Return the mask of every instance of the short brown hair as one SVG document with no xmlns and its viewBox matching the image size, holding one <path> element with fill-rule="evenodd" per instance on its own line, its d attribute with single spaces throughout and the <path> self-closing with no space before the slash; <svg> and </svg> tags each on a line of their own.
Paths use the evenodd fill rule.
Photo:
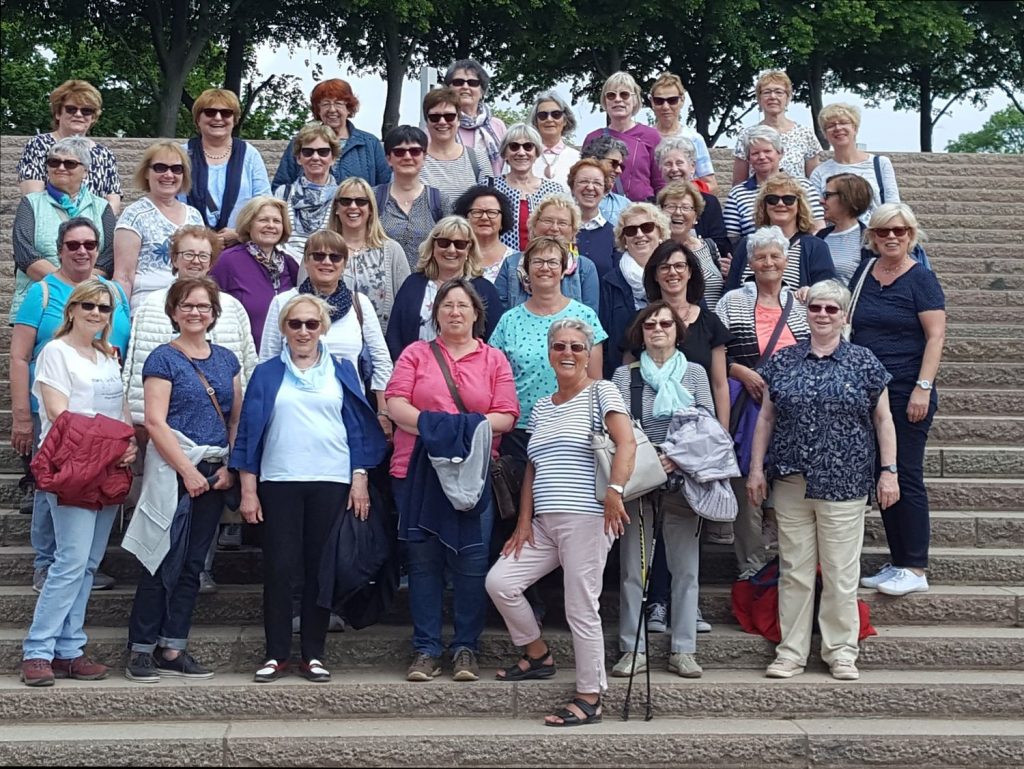
<svg viewBox="0 0 1024 769">
<path fill-rule="evenodd" d="M 174 330 L 179 333 L 180 329 L 173 317 L 174 312 L 193 290 L 202 289 L 206 291 L 212 308 L 213 319 L 208 329 L 212 329 L 215 325 L 222 312 L 219 287 L 211 278 L 204 277 L 202 278 L 181 278 L 172 283 L 167 293 L 164 308 Z"/>
<path fill-rule="evenodd" d="M 170 258 L 172 274 L 177 274 L 177 269 L 174 264 L 175 255 L 178 251 L 181 240 L 185 237 L 193 237 L 206 240 L 211 248 L 211 254 L 210 269 L 214 265 L 221 251 L 219 235 L 213 230 L 203 225 L 183 225 L 175 230 L 170 237 L 169 244 Z"/>
<path fill-rule="evenodd" d="M 468 296 L 477 316 L 471 330 L 473 338 L 479 338 L 483 337 L 486 325 L 486 308 L 482 299 L 470 280 L 465 277 L 461 277 L 448 280 L 440 286 L 432 305 L 431 314 L 433 324 L 436 331 L 440 333 L 439 315 L 441 304 L 450 292 L 456 289 L 463 289 Z"/>
<path fill-rule="evenodd" d="M 455 107 L 458 112 L 460 102 L 458 93 L 454 88 L 448 87 L 431 89 L 424 97 L 422 104 L 422 112 L 425 120 L 429 110 L 441 104 L 448 104 Z"/>
<path fill-rule="evenodd" d="M 629 349 L 634 351 L 643 349 L 645 345 L 643 335 L 643 326 L 644 322 L 660 311 L 665 309 L 669 310 L 674 321 L 677 335 L 675 346 L 680 349 L 685 337 L 686 327 L 678 315 L 665 300 L 658 300 L 650 303 L 636 314 L 626 333 L 626 341 Z"/>
<path fill-rule="evenodd" d="M 146 192 L 150 191 L 148 173 L 153 160 L 158 153 L 165 152 L 173 154 L 178 158 L 177 162 L 183 166 L 182 182 L 180 192 L 187 195 L 191 188 L 191 172 L 189 156 L 177 141 L 164 139 L 156 141 L 148 146 L 141 157 L 133 177 L 133 182 L 136 187 Z"/>
<path fill-rule="evenodd" d="M 685 97 L 686 92 L 681 79 L 677 74 L 666 71 L 661 73 L 651 86 L 650 91 L 651 97 L 657 88 L 667 88 L 671 87 L 676 89 L 680 92 L 680 96 Z"/>
<path fill-rule="evenodd" d="M 310 234 L 305 242 L 303 260 L 305 261 L 309 259 L 310 254 L 317 252 L 338 253 L 344 256 L 343 267 L 349 256 L 349 250 L 345 241 L 340 233 L 327 229 L 320 229 Z"/>
<path fill-rule="evenodd" d="M 296 134 L 293 143 L 293 153 L 296 158 L 300 156 L 302 148 L 308 143 L 318 138 L 323 140 L 329 144 L 333 157 L 337 158 L 341 151 L 340 143 L 336 134 L 330 126 L 317 122 L 311 122 L 304 125 Z"/>
<path fill-rule="evenodd" d="M 668 184 L 660 190 L 656 197 L 656 201 L 659 208 L 663 208 L 669 199 L 690 197 L 694 206 L 696 217 L 699 218 L 703 212 L 705 207 L 705 201 L 700 191 L 692 182 L 688 181 L 677 180 Z"/>
<path fill-rule="evenodd" d="M 250 199 L 243 207 L 236 218 L 235 228 L 241 243 L 250 240 L 252 222 L 264 206 L 270 206 L 276 209 L 282 218 L 282 234 L 278 245 L 285 243 L 291 237 L 292 231 L 288 209 L 286 201 L 267 195 L 261 195 Z"/>
<path fill-rule="evenodd" d="M 355 116 L 358 111 L 360 103 L 358 99 L 354 94 L 348 82 L 341 79 L 334 78 L 319 83 L 312 89 L 310 97 L 312 115 L 320 121 L 319 105 L 322 100 L 343 101 L 346 105 L 347 111 L 350 118 Z"/>
<path fill-rule="evenodd" d="M 600 171 L 604 178 L 604 189 L 605 193 L 611 190 L 613 183 L 610 164 L 606 161 L 591 157 L 587 157 L 578 161 L 570 168 L 567 180 L 570 191 L 574 188 L 577 173 L 584 168 L 594 168 Z"/>
<path fill-rule="evenodd" d="M 569 252 L 568 247 L 564 242 L 557 238 L 549 236 L 540 236 L 532 239 L 529 243 L 522 257 L 522 264 L 525 271 L 529 271 L 529 265 L 532 255 L 537 252 L 558 251 L 560 255 L 562 274 L 566 271 L 568 267 Z"/>
<path fill-rule="evenodd" d="M 869 182 L 859 175 L 848 173 L 842 173 L 831 176 L 826 179 L 826 184 L 833 183 L 840 202 L 849 212 L 853 217 L 859 217 L 867 211 L 872 206 L 874 199 L 874 194 Z"/>
<path fill-rule="evenodd" d="M 58 126 L 58 117 L 65 103 L 70 100 L 78 101 L 81 106 L 91 107 L 96 110 L 94 117 L 94 125 L 102 113 L 102 97 L 100 93 L 92 84 L 83 80 L 72 79 L 64 82 L 50 93 L 49 100 L 53 126 L 55 130 Z"/>
<path fill-rule="evenodd" d="M 237 96 L 230 90 L 219 88 L 211 88 L 203 91 L 195 100 L 192 107 L 192 112 L 194 123 L 198 128 L 199 117 L 203 110 L 217 104 L 222 103 L 232 110 L 234 117 L 234 124 L 237 125 L 241 115 L 241 106 Z"/>
<path fill-rule="evenodd" d="M 797 196 L 797 228 L 800 233 L 812 233 L 814 217 L 811 211 L 806 190 L 795 178 L 784 172 L 778 172 L 770 176 L 760 188 L 755 203 L 754 219 L 756 227 L 769 226 L 771 223 L 767 214 L 766 196 L 770 194 L 793 194 Z"/>
</svg>

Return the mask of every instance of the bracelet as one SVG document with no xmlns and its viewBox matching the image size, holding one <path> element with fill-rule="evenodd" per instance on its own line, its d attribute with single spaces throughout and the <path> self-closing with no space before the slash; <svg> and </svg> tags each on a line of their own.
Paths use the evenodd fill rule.
<svg viewBox="0 0 1024 769">
<path fill-rule="evenodd" d="M 380 417 L 384 417 L 390 419 L 390 412 L 382 409 L 377 412 L 377 416 Z"/>
<path fill-rule="evenodd" d="M 362 468 L 356 468 L 351 471 L 353 475 L 359 475 L 368 476 L 367 470 Z"/>
</svg>

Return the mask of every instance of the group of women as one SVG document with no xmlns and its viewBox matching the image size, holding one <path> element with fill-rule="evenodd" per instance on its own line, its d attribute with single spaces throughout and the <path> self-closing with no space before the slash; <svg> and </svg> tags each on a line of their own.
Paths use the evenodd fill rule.
<svg viewBox="0 0 1024 769">
<path fill-rule="evenodd" d="M 613 74 L 601 90 L 609 127 L 593 133 L 580 153 L 567 143 L 575 124 L 570 106 L 553 91 L 539 95 L 528 123 L 505 126 L 486 106 L 487 72 L 474 60 L 462 60 L 422 102 L 426 129 L 399 125 L 379 142 L 352 124 L 359 102 L 343 80 L 321 82 L 312 92 L 313 121 L 295 135 L 271 183 L 255 147 L 231 135 L 241 109 L 232 93 L 212 88 L 194 102 L 196 136 L 184 145 L 158 140 L 145 151 L 134 181 L 144 195 L 117 217 L 120 187 L 92 167 L 113 161 L 84 135 L 99 112 L 98 92 L 80 81 L 55 91 L 53 142 L 31 141 L 22 169 L 45 168 L 45 188 L 27 191 L 15 224 L 15 257 L 22 300 L 12 313 L 12 445 L 24 455 L 39 449 L 62 412 L 122 420 L 137 427 L 111 465 L 124 467 L 146 452 L 140 495 L 123 541 L 145 566 L 131 614 L 127 677 L 140 682 L 214 674 L 187 651 L 191 617 L 227 506 L 263 529 L 266 653 L 254 679 L 273 682 L 290 668 L 292 626 L 302 634 L 299 673 L 318 683 L 331 679 L 323 654 L 332 611 L 319 600 L 321 555 L 340 515 L 382 515 L 376 467 L 387 464 L 408 566 L 414 654 L 407 680 L 425 682 L 440 674 L 447 651 L 455 680 L 475 680 L 489 595 L 524 656 L 497 674 L 504 681 L 549 678 L 557 669 L 530 586 L 561 564 L 566 612 L 575 647 L 576 693 L 545 722 L 563 727 L 600 721 L 606 680 L 599 598 L 606 557 L 621 537 L 620 657 L 611 674 L 631 676 L 649 664 L 638 626 L 654 508 L 663 511 L 649 594 L 672 638 L 668 669 L 683 677 L 700 677 L 695 633 L 708 629 L 697 604 L 702 521 L 683 494 L 666 489 L 624 500 L 637 458 L 632 416 L 656 445 L 666 440 L 674 414 L 696 408 L 723 434 L 745 418 L 753 427 L 737 448 L 741 475 L 732 482 L 739 509 L 732 536 L 741 579 L 766 564 L 771 521 L 779 527 L 781 644 L 767 675 L 786 678 L 802 671 L 809 649 L 816 565 L 823 564 L 822 652 L 836 678 L 856 678 L 856 594 L 865 504 L 874 496 L 882 509 L 893 562 L 862 583 L 894 596 L 927 589 L 928 512 L 922 462 L 944 333 L 944 299 L 936 277 L 912 256 L 922 234 L 911 209 L 899 202 L 892 166 L 856 150 L 857 110 L 836 104 L 822 112 L 822 126 L 836 144 L 835 167 L 821 172 L 813 133 L 784 117 L 793 87 L 783 72 L 767 72 L 757 84 L 763 122 L 743 132 L 724 212 L 705 144 L 679 122 L 686 90 L 667 72 L 650 89 L 655 128 L 635 121 L 646 97 L 630 74 Z M 32 514 L 41 595 L 25 647 L 24 682 L 44 686 L 56 677 L 99 678 L 108 670 L 84 655 L 84 609 L 113 519 L 113 504 L 96 516 L 47 492 Z M 499 454 L 523 469 L 522 495 L 510 522 L 499 519 L 485 470 Z M 590 438 L 604 431 L 616 449 L 600 489 Z M 431 464 L 451 444 L 464 467 L 455 490 Z M 454 587 L 454 637 L 442 642 L 442 605 L 447 579 Z"/>
</svg>

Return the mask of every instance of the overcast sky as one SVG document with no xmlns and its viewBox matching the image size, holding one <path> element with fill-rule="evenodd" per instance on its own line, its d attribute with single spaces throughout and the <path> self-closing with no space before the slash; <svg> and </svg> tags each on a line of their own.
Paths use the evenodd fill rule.
<svg viewBox="0 0 1024 769">
<path fill-rule="evenodd" d="M 379 132 L 383 113 L 386 89 L 383 79 L 377 76 L 361 76 L 354 74 L 347 62 L 339 62 L 333 57 L 299 49 L 292 52 L 283 47 L 275 49 L 264 47 L 258 51 L 257 64 L 261 74 L 282 73 L 294 75 L 301 79 L 304 91 L 308 93 L 315 83 L 311 75 L 312 65 L 318 62 L 323 68 L 324 78 L 339 77 L 349 82 L 361 103 L 359 114 L 355 120 L 356 126 L 375 134 Z M 919 118 L 916 112 L 896 111 L 886 104 L 878 108 L 867 108 L 862 100 L 853 94 L 838 92 L 826 94 L 824 102 L 842 101 L 860 106 L 863 111 L 858 141 L 871 150 L 912 152 L 919 150 Z M 936 125 L 933 135 L 933 148 L 943 152 L 947 144 L 963 133 L 979 130 L 989 115 L 1010 104 L 1005 95 L 1000 92 L 990 97 L 986 109 L 980 110 L 966 102 L 955 105 Z M 405 81 L 401 104 L 401 123 L 420 125 L 420 87 L 418 79 Z M 604 125 L 604 115 L 587 102 L 575 104 L 578 123 L 575 139 L 578 143 L 590 131 Z M 810 110 L 802 104 L 793 104 L 787 113 L 790 118 L 802 124 L 811 125 Z M 566 82 L 554 85 L 567 100 L 572 92 Z M 760 118 L 758 112 L 753 111 L 744 118 L 744 125 L 755 124 Z M 718 146 L 733 146 L 733 141 L 729 137 L 719 138 Z M 643 122 L 650 110 L 642 110 L 637 119 Z M 498 106 L 521 107 L 515 103 L 498 102 Z"/>
</svg>

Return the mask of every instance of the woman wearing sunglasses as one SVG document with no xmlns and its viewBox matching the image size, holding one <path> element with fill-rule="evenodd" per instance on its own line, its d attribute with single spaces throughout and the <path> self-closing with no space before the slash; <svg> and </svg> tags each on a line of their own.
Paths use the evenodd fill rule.
<svg viewBox="0 0 1024 769">
<path fill-rule="evenodd" d="M 489 339 L 503 312 L 501 301 L 493 284 L 482 275 L 478 244 L 469 221 L 457 216 L 448 216 L 437 223 L 420 246 L 420 260 L 414 273 L 404 282 L 395 299 L 393 313 L 385 335 L 392 359 L 396 360 L 407 346 L 417 340 L 432 341 L 437 332 L 433 322 L 432 308 L 439 288 L 447 281 L 456 278 L 468 278 L 482 299 L 486 312 L 482 337 L 485 342 Z"/>
<path fill-rule="evenodd" d="M 151 293 L 167 288 L 174 279 L 171 267 L 170 238 L 179 227 L 203 224 L 202 216 L 197 210 L 177 199 L 180 193 L 188 193 L 191 185 L 191 170 L 187 154 L 175 141 L 160 140 L 148 146 L 141 158 L 133 179 L 135 186 L 144 192 L 144 196 L 127 207 L 118 220 L 114 236 L 114 278 L 130 297 L 132 315 Z"/>
<path fill-rule="evenodd" d="M 102 113 L 102 96 L 94 86 L 84 80 L 68 80 L 52 91 L 49 97 L 52 126 L 52 131 L 38 133 L 27 142 L 17 168 L 20 192 L 24 195 L 44 190 L 47 182 L 46 162 L 55 143 L 67 138 L 76 137 L 85 138 Z M 90 158 L 85 183 L 92 194 L 107 200 L 115 216 L 119 212 L 123 192 L 115 155 L 105 146 L 86 138 Z"/>
<path fill-rule="evenodd" d="M 806 288 L 814 283 L 837 277 L 828 244 L 815 236 L 816 228 L 805 189 L 800 182 L 787 174 L 781 173 L 769 177 L 759 191 L 754 206 L 754 219 L 757 227 L 777 226 L 789 240 L 788 259 L 784 276 L 787 287 L 796 291 L 797 298 L 802 302 L 806 294 Z M 737 244 L 725 286 L 726 291 L 737 288 L 752 277 L 753 273 L 749 260 L 748 238 L 744 238 Z"/>
<path fill-rule="evenodd" d="M 320 562 L 337 515 L 353 514 L 364 520 L 371 513 L 367 471 L 379 465 L 388 448 L 374 410 L 367 402 L 358 373 L 349 360 L 332 356 L 321 338 L 331 329 L 331 309 L 325 301 L 307 293 L 294 296 L 280 311 L 279 329 L 285 341 L 280 355 L 258 365 L 247 390 L 230 464 L 241 473 L 241 514 L 249 524 L 263 523 L 265 662 L 255 671 L 255 682 L 273 682 L 287 671 L 292 648 L 293 586 L 302 584 L 300 674 L 315 682 L 328 682 L 332 676 L 323 663 L 331 610 L 318 606 Z"/>
<path fill-rule="evenodd" d="M 306 237 L 327 226 L 338 184 L 332 173 L 332 167 L 340 151 L 340 145 L 337 137 L 329 126 L 321 123 L 307 123 L 289 144 L 300 172 L 293 181 L 276 186 L 274 190 L 274 196 L 286 201 L 292 233 L 285 247 L 296 261 L 301 261 L 305 248 Z"/>
<path fill-rule="evenodd" d="M 935 383 L 945 338 L 946 318 L 944 293 L 936 275 L 910 256 L 922 234 L 913 210 L 904 203 L 886 204 L 874 209 L 865 238 L 866 245 L 878 258 L 863 261 L 849 284 L 854 288 L 863 281 L 851 318 L 853 342 L 872 350 L 892 377 L 889 386 L 890 402 L 896 433 L 900 501 L 881 511 L 892 561 L 877 573 L 860 581 L 862 585 L 895 596 L 928 590 L 929 510 L 923 467 L 927 438 L 937 406 Z"/>
<path fill-rule="evenodd" d="M 539 177 L 555 181 L 568 187 L 568 175 L 571 168 L 580 158 L 579 149 L 565 142 L 576 129 L 577 122 L 570 106 L 555 90 L 541 92 L 536 98 L 527 122 L 541 135 L 542 143 L 539 156 L 534 165 L 534 173 Z"/>
<path fill-rule="evenodd" d="M 474 185 L 500 172 L 500 164 L 494 172 L 485 142 L 462 142 L 458 126 L 461 102 L 459 93 L 452 87 L 432 89 L 423 98 L 422 109 L 428 136 L 427 152 L 420 176 L 422 183 L 435 188 L 454 199 Z"/>
<path fill-rule="evenodd" d="M 187 202 L 202 214 L 206 224 L 216 231 L 221 239 L 221 248 L 243 242 L 237 230 L 237 221 L 243 208 L 251 198 L 271 194 L 271 188 L 262 156 L 252 144 L 232 135 L 241 117 L 241 106 L 236 95 L 227 89 L 206 89 L 196 99 L 191 110 L 198 135 L 187 141 L 187 151 L 190 159 L 193 183 L 187 194 Z"/>
<path fill-rule="evenodd" d="M 816 619 L 821 633 L 821 657 L 837 680 L 856 680 L 860 622 L 857 599 L 866 502 L 874 496 L 884 514 L 899 501 L 902 481 L 894 472 L 897 460 L 897 441 L 889 406 L 890 375 L 871 351 L 841 339 L 850 308 L 851 293 L 834 279 L 813 284 L 808 291 L 807 318 L 811 337 L 778 352 L 760 369 L 765 385 L 754 439 L 747 487 L 750 504 L 758 507 L 768 496 L 770 482 L 778 522 L 779 556 L 778 608 L 781 640 L 766 673 L 769 678 L 790 678 L 803 672 L 810 649 L 815 610 L 815 584 L 819 562 L 823 585 Z M 883 471 L 876 483 L 875 441 Z M 814 436 L 832 436 L 836 439 L 817 440 Z"/>
<path fill-rule="evenodd" d="M 94 224 L 98 233 L 96 240 L 98 250 L 92 264 L 98 275 L 109 276 L 113 268 L 113 245 L 116 216 L 106 200 L 92 193 L 84 183 L 92 161 L 88 140 L 82 137 L 70 137 L 57 142 L 50 147 L 45 163 L 47 178 L 44 190 L 27 194 L 20 202 L 15 214 L 12 235 L 15 270 L 15 283 L 9 318 L 13 321 L 30 285 L 58 269 L 60 242 L 57 237 L 61 223 L 74 218 L 84 217 Z"/>
<path fill-rule="evenodd" d="M 489 87 L 490 76 L 474 58 L 455 61 L 444 75 L 444 84 L 457 94 L 459 115 L 458 142 L 469 148 L 481 148 L 495 176 L 501 173 L 503 163 L 499 150 L 499 145 L 507 130 L 503 121 L 493 115 L 483 100 Z"/>
<path fill-rule="evenodd" d="M 262 195 L 249 200 L 239 214 L 237 223 L 239 243 L 224 250 L 208 274 L 222 290 L 241 302 L 248 315 L 255 345 L 259 349 L 267 311 L 274 297 L 295 287 L 298 281 L 298 264 L 283 247 L 290 236 L 291 228 L 285 201 L 266 195 Z"/>
<path fill-rule="evenodd" d="M 655 127 L 662 139 L 662 144 L 666 140 L 681 138 L 690 141 L 694 148 L 691 173 L 701 191 L 716 194 L 718 188 L 714 169 L 705 139 L 698 132 L 686 125 L 681 119 L 682 110 L 685 105 L 686 92 L 681 79 L 671 72 L 663 72 L 653 83 L 649 99 L 655 118 Z M 662 168 L 663 177 L 669 181 Z"/>
<path fill-rule="evenodd" d="M 533 169 L 539 156 L 541 144 L 540 134 L 532 127 L 519 122 L 509 128 L 501 144 L 501 155 L 510 171 L 494 179 L 494 187 L 509 199 L 513 217 L 512 226 L 501 238 L 503 243 L 514 250 L 521 251 L 527 246 L 530 237 L 529 228 L 530 215 L 548 195 L 566 192 L 566 188 L 559 182 L 538 176 Z"/>
</svg>

